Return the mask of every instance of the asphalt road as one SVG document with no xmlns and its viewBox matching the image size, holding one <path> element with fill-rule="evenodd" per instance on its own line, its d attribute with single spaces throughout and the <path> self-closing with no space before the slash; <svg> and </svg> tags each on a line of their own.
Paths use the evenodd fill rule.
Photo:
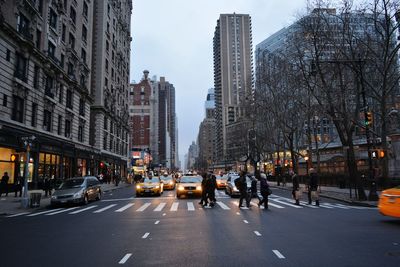
<svg viewBox="0 0 400 267">
<path fill-rule="evenodd" d="M 218 192 L 218 205 L 213 208 L 202 208 L 197 203 L 199 199 L 175 199 L 175 191 L 165 191 L 161 197 L 151 197 L 135 198 L 133 186 L 108 193 L 101 202 L 93 202 L 86 206 L 72 207 L 52 210 L 48 209 L 38 212 L 10 217 L 0 217 L 0 266 L 201 266 L 399 266 L 400 258 L 400 220 L 381 216 L 375 208 L 351 207 L 346 204 L 323 198 L 319 208 L 304 205 L 297 207 L 293 206 L 288 191 L 274 190 L 269 210 L 264 210 L 254 206 L 250 209 L 238 209 L 237 204 L 238 200 L 227 197 L 222 190 Z"/>
</svg>

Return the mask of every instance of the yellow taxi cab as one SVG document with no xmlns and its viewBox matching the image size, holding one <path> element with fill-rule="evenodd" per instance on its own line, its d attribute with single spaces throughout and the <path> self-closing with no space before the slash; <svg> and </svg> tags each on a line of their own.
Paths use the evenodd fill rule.
<svg viewBox="0 0 400 267">
<path fill-rule="evenodd" d="M 144 180 L 136 185 L 136 196 L 149 195 L 156 195 L 160 196 L 163 192 L 163 183 L 161 183 L 160 179 L 156 177 L 145 177 Z"/>
<path fill-rule="evenodd" d="M 171 190 L 175 189 L 175 181 L 173 177 L 168 175 L 169 174 L 165 173 L 161 176 L 160 175 L 160 179 L 163 184 L 163 189 L 167 190 Z"/>
<path fill-rule="evenodd" d="M 177 194 L 177 198 L 179 198 L 184 195 L 189 196 L 201 196 L 202 192 L 202 189 L 201 184 L 202 178 L 199 176 L 184 176 L 180 178 L 180 183 L 178 184 L 177 191 L 176 196 Z"/>
<path fill-rule="evenodd" d="M 400 218 L 400 186 L 399 186 L 392 188 L 382 191 L 381 195 L 379 200 L 378 207 L 380 213 L 386 216 L 388 216 Z"/>
<path fill-rule="evenodd" d="M 226 188 L 228 176 L 226 175 L 222 176 L 218 176 L 216 177 L 217 185 L 217 189 L 224 189 Z"/>
</svg>

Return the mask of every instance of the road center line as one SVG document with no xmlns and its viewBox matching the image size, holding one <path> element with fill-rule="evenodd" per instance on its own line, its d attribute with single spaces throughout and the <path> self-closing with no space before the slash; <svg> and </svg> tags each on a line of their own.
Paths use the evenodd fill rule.
<svg viewBox="0 0 400 267">
<path fill-rule="evenodd" d="M 254 231 L 254 232 L 257 236 L 261 236 L 261 235 L 258 231 Z"/>
<path fill-rule="evenodd" d="M 244 223 L 248 224 L 249 222 L 247 220 L 243 220 Z"/>
<path fill-rule="evenodd" d="M 133 255 L 130 253 L 126 254 L 119 262 L 119 264 L 123 264 L 127 262 L 126 261 Z"/>
<path fill-rule="evenodd" d="M 144 239 L 148 237 L 150 233 L 149 232 L 145 233 L 142 237 L 142 239 Z"/>
<path fill-rule="evenodd" d="M 280 259 L 285 259 L 285 257 L 277 250 L 272 250 L 275 255 Z"/>
<path fill-rule="evenodd" d="M 159 224 L 160 221 L 158 220 L 153 224 L 157 224 L 155 225 Z"/>
</svg>

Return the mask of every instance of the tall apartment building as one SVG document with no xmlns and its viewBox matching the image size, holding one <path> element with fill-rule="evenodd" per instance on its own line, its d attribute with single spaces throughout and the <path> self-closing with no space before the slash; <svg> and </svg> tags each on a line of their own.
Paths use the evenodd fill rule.
<svg viewBox="0 0 400 267">
<path fill-rule="evenodd" d="M 199 167 L 203 168 L 207 168 L 214 163 L 215 159 L 214 151 L 215 143 L 215 104 L 214 89 L 212 88 L 208 90 L 207 97 L 205 103 L 205 117 L 201 123 L 199 128 L 198 141 L 199 154 L 198 157 L 198 163 Z"/>
<path fill-rule="evenodd" d="M 250 15 L 244 14 L 234 14 L 221 14 L 218 20 L 215 30 L 213 42 L 214 64 L 214 81 L 216 109 L 216 156 L 217 160 L 222 161 L 227 158 L 227 126 L 237 121 L 242 116 L 244 111 L 241 105 L 246 98 L 252 94 L 253 81 L 252 36 Z"/>
<path fill-rule="evenodd" d="M 36 186 L 46 177 L 61 179 L 75 175 L 96 174 L 96 164 L 92 156 L 95 152 L 89 143 L 90 106 L 93 101 L 90 83 L 91 77 L 93 10 L 94 1 L 87 0 L 77 1 L 40 1 L 1 1 L 0 12 L 0 148 L 0 171 L 9 173 L 11 184 L 17 175 L 24 175 L 24 162 L 29 161 L 28 182 Z M 34 136 L 29 159 L 25 157 L 26 148 L 22 137 Z"/>
<path fill-rule="evenodd" d="M 93 41 L 92 50 L 94 60 L 92 62 L 92 94 L 94 102 L 91 108 L 91 123 L 90 127 L 91 137 L 90 143 L 100 151 L 100 157 L 104 162 L 107 167 L 107 171 L 113 174 L 120 173 L 125 176 L 126 171 L 128 150 L 129 128 L 128 96 L 129 92 L 129 70 L 130 48 L 131 37 L 130 36 L 130 22 L 132 7 L 132 1 L 116 0 L 106 0 L 104 1 L 93 1 L 94 7 Z"/>
</svg>

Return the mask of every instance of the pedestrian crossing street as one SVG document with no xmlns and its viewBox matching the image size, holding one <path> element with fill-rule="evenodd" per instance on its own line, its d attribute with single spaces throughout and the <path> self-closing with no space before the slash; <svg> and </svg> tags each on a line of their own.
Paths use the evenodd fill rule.
<svg viewBox="0 0 400 267">
<path fill-rule="evenodd" d="M 81 206 L 51 209 L 32 213 L 26 212 L 5 216 L 8 218 L 23 217 L 52 216 L 62 214 L 75 215 L 85 213 L 98 214 L 108 212 L 117 213 L 132 212 L 136 213 L 151 212 L 159 213 L 162 212 L 175 212 L 182 211 L 193 212 L 200 211 L 204 209 L 212 209 L 209 207 L 203 207 L 198 204 L 199 199 L 195 199 L 181 200 L 161 198 L 159 199 L 151 199 L 142 198 L 138 199 L 129 199 L 129 203 L 121 203 L 121 201 L 114 201 L 118 203 L 109 204 L 111 200 L 96 202 L 94 202 L 88 206 Z M 300 206 L 294 204 L 292 199 L 276 195 L 270 195 L 268 204 L 270 210 L 295 209 L 310 209 L 339 210 L 376 210 L 376 208 L 353 206 L 346 205 L 338 203 L 333 203 L 321 202 L 319 206 L 310 205 L 302 200 Z M 226 211 L 232 210 L 237 211 L 238 209 L 239 199 L 218 199 L 214 208 L 219 210 Z M 251 206 L 258 208 L 257 199 L 252 199 Z M 241 210 L 247 210 L 250 208 L 242 207 Z M 264 209 L 264 207 L 260 207 L 260 209 Z"/>
</svg>

